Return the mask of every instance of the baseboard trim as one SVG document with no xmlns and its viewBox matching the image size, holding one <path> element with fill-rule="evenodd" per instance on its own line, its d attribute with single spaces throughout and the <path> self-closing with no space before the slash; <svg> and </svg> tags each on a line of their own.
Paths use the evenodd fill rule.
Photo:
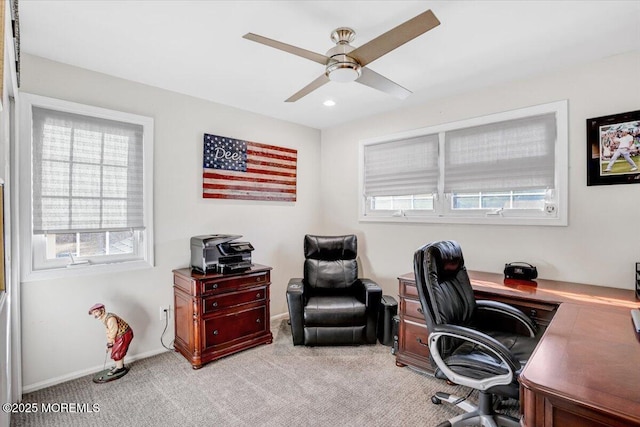
<svg viewBox="0 0 640 427">
<path fill-rule="evenodd" d="M 78 371 L 72 372 L 68 374 L 53 378 L 33 384 L 25 385 L 22 391 L 22 395 L 45 388 L 59 384 L 85 376 L 96 373 L 102 370 L 104 365 L 97 365 L 97 366 Z M 166 349 L 162 348 L 135 355 L 127 356 L 127 363 L 154 356 L 167 351 Z"/>
<path fill-rule="evenodd" d="M 270 317 L 270 321 L 273 322 L 273 321 L 282 320 L 288 318 L 288 313 L 282 313 L 280 314 L 274 315 Z"/>
<path fill-rule="evenodd" d="M 33 384 L 25 385 L 22 390 L 22 395 L 45 388 L 56 385 L 98 372 L 103 369 L 103 365 L 99 365 L 94 367 L 89 368 L 53 378 Z M 127 356 L 127 361 L 130 362 L 154 356 L 169 350 L 162 348 L 135 355 Z M 282 313 L 270 317 L 270 322 L 281 320 L 288 318 L 288 313 Z"/>
</svg>

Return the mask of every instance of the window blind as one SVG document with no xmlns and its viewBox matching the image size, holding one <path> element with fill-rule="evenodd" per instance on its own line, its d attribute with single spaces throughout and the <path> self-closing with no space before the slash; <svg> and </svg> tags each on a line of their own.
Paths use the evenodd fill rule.
<svg viewBox="0 0 640 427">
<path fill-rule="evenodd" d="M 34 107 L 32 111 L 33 141 L 32 173 L 33 199 L 33 230 L 34 234 L 129 229 L 144 229 L 143 184 L 143 127 L 139 125 Z"/>
<path fill-rule="evenodd" d="M 444 192 L 451 193 L 522 190 L 554 188 L 554 180 L 556 131 L 556 122 L 555 113 L 511 120 L 446 132 L 445 143 Z"/>
<path fill-rule="evenodd" d="M 380 196 L 396 196 L 430 194 L 437 192 L 438 168 L 438 135 L 434 134 L 396 141 L 368 145 L 364 146 L 364 193 L 365 197 Z"/>
</svg>

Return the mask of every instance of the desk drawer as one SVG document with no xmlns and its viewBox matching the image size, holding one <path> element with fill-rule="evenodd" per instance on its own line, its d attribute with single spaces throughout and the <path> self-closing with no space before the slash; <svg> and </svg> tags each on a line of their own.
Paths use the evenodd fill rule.
<svg viewBox="0 0 640 427">
<path fill-rule="evenodd" d="M 261 287 L 257 287 L 246 290 L 221 294 L 217 294 L 203 299 L 203 306 L 202 308 L 203 314 L 208 314 L 219 310 L 238 305 L 255 302 L 265 301 L 267 290 L 265 285 Z"/>
<path fill-rule="evenodd" d="M 417 288 L 415 282 L 406 281 L 404 280 L 400 280 L 399 285 L 399 297 L 408 297 L 412 298 L 419 299 Z"/>
<path fill-rule="evenodd" d="M 416 356 L 423 361 L 426 366 L 422 366 L 422 368 L 431 369 L 429 359 L 429 350 L 427 346 L 429 333 L 426 325 L 420 324 L 404 318 L 400 325 L 400 343 L 399 341 L 400 351 L 407 355 Z M 422 345 L 418 340 L 419 340 L 426 345 Z"/>
<path fill-rule="evenodd" d="M 407 298 L 401 298 L 401 303 L 402 307 L 400 309 L 402 313 L 417 320 L 422 320 L 424 324 L 424 316 L 421 305 L 419 301 Z"/>
<path fill-rule="evenodd" d="M 523 313 L 533 319 L 535 323 L 545 327 L 548 326 L 556 311 L 558 306 L 554 304 L 542 302 L 538 302 L 529 300 L 524 300 L 496 295 L 490 294 L 486 294 L 479 292 L 475 292 L 475 295 L 478 300 L 483 299 L 497 301 L 505 303 L 520 309 Z"/>
</svg>

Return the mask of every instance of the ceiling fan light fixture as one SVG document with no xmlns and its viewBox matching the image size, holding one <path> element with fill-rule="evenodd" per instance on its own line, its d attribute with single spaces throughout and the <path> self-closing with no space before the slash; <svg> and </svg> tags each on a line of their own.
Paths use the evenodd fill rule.
<svg viewBox="0 0 640 427">
<path fill-rule="evenodd" d="M 356 62 L 350 58 L 343 55 L 345 59 L 332 62 L 328 66 L 327 64 L 326 73 L 327 77 L 332 81 L 344 83 L 345 82 L 351 82 L 357 80 L 361 75 L 361 66 Z"/>
<path fill-rule="evenodd" d="M 360 77 L 360 73 L 354 69 L 350 68 L 340 68 L 334 70 L 330 72 L 328 76 L 331 81 L 343 83 L 351 82 L 355 80 Z"/>
</svg>

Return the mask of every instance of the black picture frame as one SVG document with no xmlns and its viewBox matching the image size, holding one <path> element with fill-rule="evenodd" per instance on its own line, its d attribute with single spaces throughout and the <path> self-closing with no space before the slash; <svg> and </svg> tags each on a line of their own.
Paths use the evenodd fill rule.
<svg viewBox="0 0 640 427">
<path fill-rule="evenodd" d="M 640 183 L 640 110 L 628 112 L 588 119 L 586 120 L 587 134 L 587 186 Z M 627 130 L 634 139 L 628 152 L 628 156 L 635 164 L 635 169 L 628 161 L 624 154 L 617 153 L 616 144 L 624 134 L 621 130 Z M 611 165 L 611 171 L 606 170 L 614 156 L 617 160 Z"/>
</svg>

